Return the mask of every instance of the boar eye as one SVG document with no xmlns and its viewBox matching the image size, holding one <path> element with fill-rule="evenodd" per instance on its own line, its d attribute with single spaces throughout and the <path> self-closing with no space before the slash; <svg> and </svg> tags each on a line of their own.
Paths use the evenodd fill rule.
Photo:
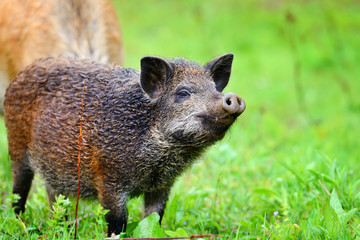
<svg viewBox="0 0 360 240">
<path fill-rule="evenodd" d="M 175 99 L 175 102 L 180 103 L 184 101 L 189 98 L 191 93 L 186 89 L 182 89 L 178 91 L 177 92 Z"/>
</svg>

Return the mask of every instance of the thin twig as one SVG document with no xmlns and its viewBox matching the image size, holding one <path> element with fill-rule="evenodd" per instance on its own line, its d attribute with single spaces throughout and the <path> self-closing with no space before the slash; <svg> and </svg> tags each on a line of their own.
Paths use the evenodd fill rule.
<svg viewBox="0 0 360 240">
<path fill-rule="evenodd" d="M 16 212 L 15 214 L 19 219 L 21 222 L 25 230 L 27 228 L 25 224 L 26 223 L 29 225 L 31 225 L 31 222 L 25 219 L 22 219 Z M 41 225 L 44 221 L 45 222 L 44 220 L 40 225 L 39 227 L 35 227 L 35 230 L 39 232 L 40 234 L 41 230 Z"/>
<path fill-rule="evenodd" d="M 331 198 L 331 194 L 326 187 L 322 182 L 320 179 L 318 181 L 321 186 L 326 192 Z M 346 215 L 347 213 L 344 208 L 343 211 Z"/>
<path fill-rule="evenodd" d="M 17 217 L 20 221 L 25 231 L 28 232 L 26 230 L 27 228 L 20 216 L 16 213 L 15 213 Z"/>
<path fill-rule="evenodd" d="M 321 181 L 320 178 L 318 181 L 321 186 L 330 197 L 331 195 L 331 194 L 326 187 Z"/>
<path fill-rule="evenodd" d="M 308 190 L 316 196 L 322 203 L 326 205 L 326 202 L 317 194 L 308 186 L 306 186 Z"/>
<path fill-rule="evenodd" d="M 80 168 L 81 152 L 82 134 L 82 130 L 83 112 L 84 106 L 85 88 L 85 77 L 84 79 L 83 86 L 82 101 L 81 108 L 79 132 L 78 145 L 78 185 L 77 196 L 75 212 L 75 219 L 77 219 L 78 205 L 79 201 L 80 189 L 80 182 L 81 184 L 80 177 Z M 74 239 L 76 239 L 77 235 L 77 225 L 78 221 L 75 221 L 75 230 Z"/>
</svg>

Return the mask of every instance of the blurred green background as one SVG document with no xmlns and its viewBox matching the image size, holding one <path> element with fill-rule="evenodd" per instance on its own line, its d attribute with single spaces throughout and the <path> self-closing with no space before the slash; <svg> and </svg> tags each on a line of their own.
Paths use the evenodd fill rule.
<svg viewBox="0 0 360 240">
<path fill-rule="evenodd" d="M 140 60 L 143 56 L 152 55 L 164 57 L 185 57 L 204 64 L 214 57 L 231 51 L 235 55 L 230 82 L 224 92 L 235 92 L 245 100 L 247 108 L 224 139 L 216 145 L 177 181 L 167 206 L 162 228 L 174 230 L 182 226 L 189 234 L 220 233 L 224 239 L 360 239 L 360 214 L 357 209 L 360 205 L 360 69 L 360 2 L 355 0 L 310 0 L 252 0 L 246 1 L 226 0 L 140 1 L 113 0 L 121 24 L 125 47 L 125 67 L 139 68 Z M 38 226 L 46 216 L 47 202 L 44 187 L 40 185 L 29 194 L 28 215 L 33 225 Z M 142 199 L 138 198 L 129 203 L 129 223 L 138 221 L 143 217 Z M 10 161 L 4 161 L 0 174 L 0 178 L 6 180 L 0 185 L 3 192 L 10 192 Z M 7 159 L 6 137 L 5 130 L 1 129 L 2 155 L 1 159 Z M 88 212 L 87 203 L 81 203 L 81 213 Z"/>
</svg>

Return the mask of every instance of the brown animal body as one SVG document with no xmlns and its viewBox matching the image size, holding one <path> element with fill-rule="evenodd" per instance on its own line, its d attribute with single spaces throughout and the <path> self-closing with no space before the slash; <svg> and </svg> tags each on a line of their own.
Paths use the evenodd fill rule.
<svg viewBox="0 0 360 240">
<path fill-rule="evenodd" d="M 6 88 L 18 72 L 35 60 L 42 57 L 63 55 L 66 56 L 75 56 L 81 58 L 87 58 L 106 63 L 113 63 L 122 65 L 123 61 L 123 52 L 122 39 L 116 14 L 109 0 L 0 0 L 0 103 L 2 108 L 3 98 Z"/>
<path fill-rule="evenodd" d="M 141 71 L 110 66 L 85 60 L 80 60 L 69 58 L 47 58 L 36 61 L 18 74 L 7 90 L 5 102 L 5 121 L 8 132 L 9 153 L 12 160 L 13 192 L 19 194 L 21 198 L 15 205 L 17 212 L 24 211 L 26 200 L 34 173 L 38 172 L 45 181 L 50 203 L 56 194 L 70 195 L 76 193 L 78 184 L 77 173 L 78 144 L 80 117 L 82 112 L 81 181 L 80 196 L 97 196 L 103 207 L 110 210 L 106 216 L 108 223 L 108 234 L 118 233 L 125 229 L 127 216 L 126 203 L 128 197 L 144 194 L 146 216 L 157 211 L 162 218 L 170 190 L 175 180 L 206 148 L 224 137 L 225 133 L 235 120 L 245 109 L 244 100 L 232 93 L 220 93 L 228 82 L 230 76 L 233 54 L 227 54 L 213 60 L 204 66 L 181 58 L 164 60 L 156 57 L 144 57 L 141 61 Z"/>
</svg>

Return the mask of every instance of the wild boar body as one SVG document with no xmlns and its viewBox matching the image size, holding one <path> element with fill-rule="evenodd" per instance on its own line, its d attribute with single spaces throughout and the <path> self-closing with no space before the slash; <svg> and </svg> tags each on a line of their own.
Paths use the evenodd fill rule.
<svg viewBox="0 0 360 240">
<path fill-rule="evenodd" d="M 70 195 L 76 193 L 78 188 L 78 155 L 80 150 L 80 196 L 97 196 L 104 208 L 111 210 L 106 217 L 109 224 L 109 233 L 119 233 L 126 225 L 126 198 L 144 193 L 145 199 L 146 215 L 156 211 L 162 216 L 169 192 L 176 178 L 187 167 L 210 145 L 223 137 L 227 129 L 246 106 L 238 96 L 232 99 L 239 105 L 237 110 L 224 110 L 223 104 L 232 100 L 222 100 L 223 94 L 216 90 L 211 71 L 207 68 L 183 59 L 167 60 L 149 58 L 144 60 L 141 72 L 131 69 L 120 68 L 84 60 L 79 60 L 68 58 L 47 58 L 37 61 L 18 74 L 7 90 L 5 102 L 5 121 L 8 131 L 9 152 L 11 157 L 14 182 L 14 193 L 19 193 L 21 198 L 17 206 L 23 211 L 29 186 L 24 186 L 25 179 L 31 182 L 34 172 L 38 172 L 45 181 L 50 201 L 54 201 L 55 195 L 60 194 Z M 216 116 L 225 115 L 223 122 L 216 120 Z M 161 84 L 157 83 L 161 77 L 165 80 Z M 159 64 L 166 64 L 162 71 Z M 150 70 L 145 67 L 150 65 Z"/>
</svg>

